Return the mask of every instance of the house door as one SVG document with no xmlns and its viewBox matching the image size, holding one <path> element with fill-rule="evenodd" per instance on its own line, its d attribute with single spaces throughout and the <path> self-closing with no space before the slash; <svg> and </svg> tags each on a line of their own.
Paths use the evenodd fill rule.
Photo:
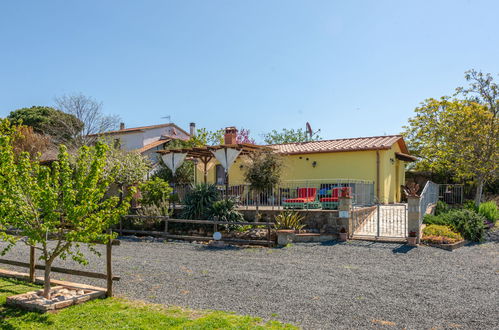
<svg viewBox="0 0 499 330">
<path fill-rule="evenodd" d="M 225 171 L 223 167 L 224 166 L 217 164 L 215 170 L 215 174 L 216 176 L 215 181 L 217 185 L 225 185 L 226 183 L 226 178 Z"/>
</svg>

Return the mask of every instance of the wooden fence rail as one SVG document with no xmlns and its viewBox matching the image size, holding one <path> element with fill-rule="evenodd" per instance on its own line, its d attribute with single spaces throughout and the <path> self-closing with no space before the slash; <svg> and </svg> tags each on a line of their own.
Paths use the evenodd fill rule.
<svg viewBox="0 0 499 330">
<path fill-rule="evenodd" d="M 78 276 L 90 278 L 103 279 L 107 280 L 106 296 L 110 297 L 113 296 L 113 282 L 121 280 L 119 276 L 114 276 L 112 272 L 112 246 L 120 244 L 119 240 L 112 240 L 106 244 L 106 272 L 104 273 L 70 269 L 59 267 L 51 267 L 52 272 L 60 273 Z M 5 259 L 0 259 L 0 264 L 4 264 L 18 267 L 29 268 L 29 282 L 35 282 L 35 270 L 45 270 L 45 265 L 38 265 L 35 263 L 36 257 L 34 247 L 30 247 L 30 252 L 29 263 Z"/>
<path fill-rule="evenodd" d="M 120 235 L 127 234 L 136 234 L 141 235 L 156 236 L 170 239 L 191 240 L 208 241 L 213 239 L 212 237 L 202 236 L 180 235 L 174 235 L 168 232 L 168 223 L 181 223 L 205 225 L 213 225 L 213 230 L 214 232 L 218 231 L 218 225 L 237 225 L 257 227 L 258 226 L 263 226 L 267 227 L 267 240 L 249 240 L 230 238 L 224 238 L 224 242 L 261 245 L 263 243 L 270 247 L 274 244 L 271 238 L 271 229 L 274 224 L 268 221 L 266 222 L 235 222 L 212 220 L 173 219 L 166 216 L 151 216 L 131 215 L 127 215 L 120 219 L 119 227 L 118 231 Z M 165 222 L 165 226 L 164 231 L 153 231 L 139 230 L 123 229 L 122 219 L 124 218 L 135 219 L 157 219 Z"/>
</svg>

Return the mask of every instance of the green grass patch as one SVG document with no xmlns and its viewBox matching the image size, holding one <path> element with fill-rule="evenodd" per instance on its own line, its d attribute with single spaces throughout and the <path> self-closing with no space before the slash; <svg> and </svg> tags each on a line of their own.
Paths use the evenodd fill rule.
<svg viewBox="0 0 499 330">
<path fill-rule="evenodd" d="M 168 307 L 136 301 L 132 301 L 116 298 L 100 299 L 67 308 L 55 313 L 42 314 L 34 312 L 29 312 L 5 306 L 6 297 L 30 291 L 37 287 L 18 280 L 0 278 L 0 329 L 7 329 L 124 329 L 257 329 L 296 329 L 296 327 L 275 321 L 264 322 L 259 317 L 241 316 L 230 313 L 218 311 L 201 311 L 185 309 L 177 307 Z"/>
</svg>

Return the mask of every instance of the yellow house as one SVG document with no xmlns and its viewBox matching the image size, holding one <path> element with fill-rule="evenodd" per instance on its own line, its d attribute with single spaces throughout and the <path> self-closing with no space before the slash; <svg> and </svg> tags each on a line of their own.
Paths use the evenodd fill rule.
<svg viewBox="0 0 499 330">
<path fill-rule="evenodd" d="M 389 203 L 400 202 L 401 196 L 401 187 L 405 182 L 405 164 L 416 159 L 408 153 L 407 147 L 401 135 L 383 136 L 327 140 L 274 145 L 270 145 L 276 152 L 282 154 L 284 159 L 282 182 L 300 181 L 321 182 L 327 183 L 337 179 L 354 180 L 364 180 L 374 183 L 374 194 L 381 203 Z M 239 157 L 229 171 L 229 180 L 230 185 L 244 184 L 244 169 L 246 161 L 245 157 Z M 208 183 L 225 184 L 224 170 L 216 161 L 208 171 L 207 178 Z M 199 168 L 196 176 L 199 183 L 203 181 L 203 173 Z"/>
</svg>

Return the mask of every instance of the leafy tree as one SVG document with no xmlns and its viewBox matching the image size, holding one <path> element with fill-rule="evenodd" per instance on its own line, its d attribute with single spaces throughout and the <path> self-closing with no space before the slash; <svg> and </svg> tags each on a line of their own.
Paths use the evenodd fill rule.
<svg viewBox="0 0 499 330">
<path fill-rule="evenodd" d="M 287 129 L 285 128 L 281 131 L 273 130 L 269 133 L 263 135 L 265 144 L 280 144 L 301 142 L 316 141 L 322 139 L 316 132 L 310 137 L 308 133 L 304 130 L 300 128 L 298 129 Z"/>
<path fill-rule="evenodd" d="M 168 200 L 173 190 L 167 182 L 157 177 L 140 184 L 139 187 L 142 196 L 141 199 L 141 203 L 147 205 L 158 205 Z"/>
<path fill-rule="evenodd" d="M 11 112 L 7 118 L 13 123 L 22 124 L 32 127 L 35 133 L 43 134 L 51 136 L 56 143 L 67 143 L 71 141 L 75 134 L 75 132 L 80 133 L 83 128 L 83 122 L 73 115 L 55 109 L 51 107 L 41 106 L 33 106 L 29 108 L 22 108 Z M 71 130 L 67 130 L 66 127 L 71 127 Z"/>
<path fill-rule="evenodd" d="M 72 167 L 66 148 L 61 145 L 58 160 L 52 164 L 52 168 L 40 165 L 38 161 L 30 161 L 28 153 L 23 153 L 16 162 L 10 139 L 13 133 L 8 123 L 3 120 L 0 139 L 0 231 L 0 237 L 9 244 L 1 253 L 6 253 L 13 245 L 20 241 L 41 251 L 40 259 L 45 261 L 44 286 L 43 296 L 50 299 L 50 284 L 51 266 L 57 257 L 64 259 L 69 256 L 76 261 L 83 264 L 88 263 L 79 248 L 81 243 L 89 244 L 93 252 L 92 242 L 108 242 L 112 237 L 106 231 L 110 226 L 118 221 L 119 217 L 125 214 L 129 207 L 129 197 L 120 202 L 117 197 L 106 198 L 107 188 L 113 177 L 103 175 L 106 162 L 107 146 L 98 142 L 93 151 L 85 146 L 78 151 L 76 162 Z M 10 235 L 2 231 L 8 228 L 17 228 L 19 236 Z"/>
<path fill-rule="evenodd" d="M 197 129 L 197 133 L 195 137 L 191 138 L 194 143 L 194 140 L 197 145 L 195 146 L 214 145 L 219 145 L 224 143 L 224 130 L 222 129 L 217 130 L 213 131 L 209 131 L 205 128 Z"/>
<path fill-rule="evenodd" d="M 70 135 L 75 146 L 88 145 L 96 142 L 98 136 L 95 134 L 117 129 L 120 121 L 120 117 L 116 115 L 105 115 L 102 111 L 102 104 L 91 98 L 80 93 L 76 94 L 64 95 L 55 99 L 56 104 L 59 109 L 65 113 L 74 116 L 82 123 L 82 127 L 76 127 L 66 121 L 60 121 L 61 127 Z"/>
<path fill-rule="evenodd" d="M 454 173 L 457 178 L 464 180 L 475 180 L 477 187 L 475 198 L 476 205 L 480 203 L 483 187 L 486 182 L 497 177 L 497 173 L 499 161 L 499 132 L 497 114 L 492 111 L 488 105 L 478 103 L 472 100 L 460 100 L 443 97 L 439 99 L 428 99 L 419 107 L 415 111 L 417 115 L 409 120 L 409 125 L 404 133 L 408 140 L 409 148 L 421 159 L 417 165 L 418 169 L 428 169 L 432 171 L 446 171 Z"/>
<path fill-rule="evenodd" d="M 266 190 L 269 190 L 276 186 L 280 181 L 281 171 L 282 173 L 283 164 L 281 156 L 270 150 L 265 150 L 250 154 L 248 163 L 244 174 L 245 180 L 249 185 L 251 190 L 257 193 L 260 193 Z M 257 196 L 256 200 L 257 213 L 258 215 L 258 207 L 259 199 Z"/>
</svg>

